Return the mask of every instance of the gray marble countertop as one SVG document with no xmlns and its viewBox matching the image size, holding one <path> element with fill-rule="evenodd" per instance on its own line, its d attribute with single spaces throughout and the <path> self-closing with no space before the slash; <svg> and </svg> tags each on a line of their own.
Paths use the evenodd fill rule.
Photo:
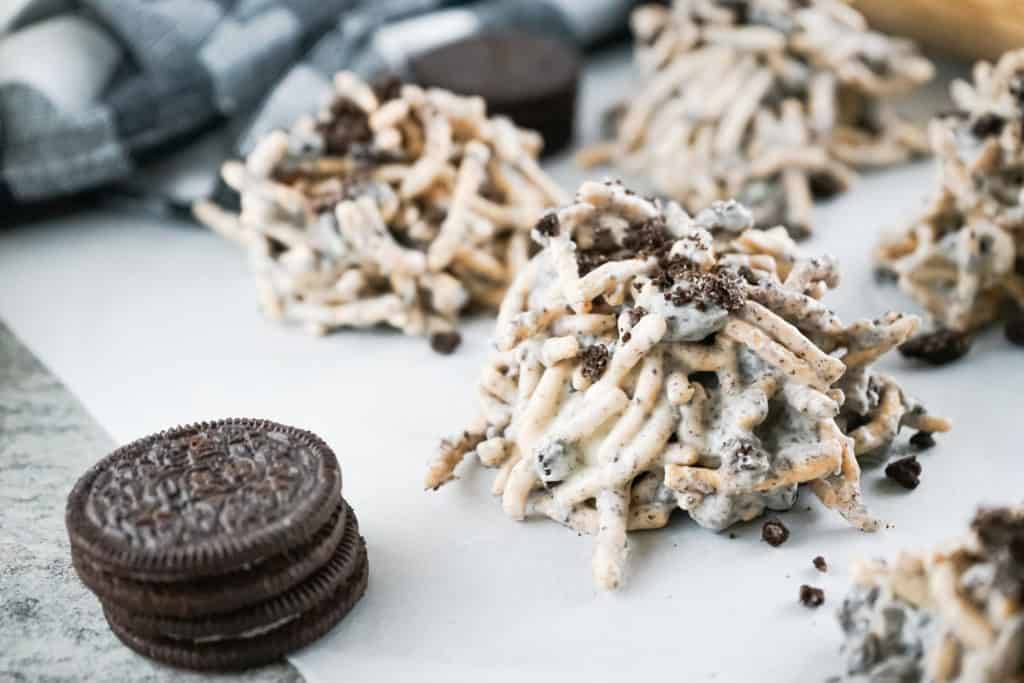
<svg viewBox="0 0 1024 683">
<path fill-rule="evenodd" d="M 152 662 L 123 647 L 107 627 L 98 600 L 80 583 L 72 567 L 64 525 L 64 499 L 76 480 L 89 466 L 112 449 L 112 440 L 57 378 L 0 321 L 0 681 L 116 681 L 177 682 L 206 680 L 301 681 L 301 676 L 287 663 L 234 676 L 211 676 L 179 671 Z"/>
</svg>

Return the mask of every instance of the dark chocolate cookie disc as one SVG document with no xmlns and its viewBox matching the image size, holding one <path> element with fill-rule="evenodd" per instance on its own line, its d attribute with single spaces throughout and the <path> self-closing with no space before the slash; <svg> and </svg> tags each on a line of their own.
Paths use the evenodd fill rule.
<svg viewBox="0 0 1024 683">
<path fill-rule="evenodd" d="M 579 51 L 572 44 L 552 38 L 517 32 L 502 32 L 482 35 L 455 42 L 430 51 L 414 59 L 410 67 L 413 79 L 421 85 L 446 89 L 461 95 L 479 95 L 486 101 L 490 115 L 505 115 L 519 126 L 538 131 L 545 141 L 544 154 L 550 154 L 565 148 L 572 139 L 581 62 Z"/>
<path fill-rule="evenodd" d="M 231 573 L 284 552 L 310 539 L 327 521 L 340 501 L 341 473 L 333 452 L 320 438 L 307 431 L 262 420 L 232 419 L 170 429 L 123 446 L 91 468 L 72 489 L 66 511 L 66 524 L 73 552 L 97 569 L 124 578 L 155 582 L 178 581 Z"/>
<path fill-rule="evenodd" d="M 366 561 L 366 549 L 354 515 L 349 515 L 343 539 L 327 562 L 299 584 L 265 601 L 233 611 L 186 618 L 171 618 L 126 609 L 124 603 L 103 602 L 104 610 L 111 618 L 139 636 L 185 640 L 217 639 L 234 638 L 284 623 L 315 608 L 353 577 Z"/>
<path fill-rule="evenodd" d="M 333 593 L 327 596 L 314 608 L 272 630 L 245 637 L 213 640 L 199 642 L 141 635 L 136 633 L 110 613 L 104 613 L 114 634 L 128 647 L 145 656 L 172 666 L 197 670 L 238 670 L 266 665 L 277 661 L 286 655 L 319 639 L 348 614 L 365 592 L 368 580 L 368 563 L 364 558 L 350 579 Z"/>
<path fill-rule="evenodd" d="M 331 517 L 312 539 L 285 552 L 233 573 L 185 581 L 153 583 L 121 578 L 102 571 L 73 551 L 72 560 L 77 573 L 85 585 L 96 594 L 105 605 L 114 603 L 126 611 L 167 618 L 196 618 L 223 613 L 260 603 L 299 585 L 334 557 L 344 536 L 349 532 L 348 526 L 355 524 L 354 514 L 343 501 Z"/>
</svg>

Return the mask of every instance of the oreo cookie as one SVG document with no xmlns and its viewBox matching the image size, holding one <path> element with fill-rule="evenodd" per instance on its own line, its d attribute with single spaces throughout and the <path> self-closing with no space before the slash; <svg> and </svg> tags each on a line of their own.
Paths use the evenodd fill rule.
<svg viewBox="0 0 1024 683">
<path fill-rule="evenodd" d="M 235 669 L 266 664 L 319 637 L 342 618 L 366 590 L 368 567 L 365 544 L 355 515 L 341 496 L 341 470 L 333 451 L 313 433 L 263 420 L 235 419 L 180 427 L 146 437 L 121 448 L 98 463 L 81 478 L 69 496 L 66 515 L 73 565 L 81 580 L 99 597 L 110 627 L 125 644 L 143 654 L 171 665 L 202 669 Z"/>
<path fill-rule="evenodd" d="M 478 95 L 486 101 L 489 114 L 507 116 L 521 127 L 537 130 L 545 140 L 544 155 L 551 154 L 565 148 L 572 139 L 581 66 L 580 52 L 572 44 L 553 38 L 510 31 L 483 34 L 444 45 L 414 58 L 409 66 L 413 80 L 423 86 L 441 88 L 463 95 Z"/>
<path fill-rule="evenodd" d="M 310 576 L 297 585 L 267 600 L 231 611 L 204 614 L 193 618 L 174 618 L 133 610 L 120 603 L 104 601 L 104 610 L 109 619 L 116 621 L 137 636 L 149 638 L 166 638 L 195 641 L 240 638 L 246 634 L 264 630 L 273 625 L 283 625 L 312 611 L 337 593 L 340 588 L 358 574 L 359 568 L 366 564 L 366 549 L 354 515 L 349 515 L 343 539 L 329 559 Z"/>
<path fill-rule="evenodd" d="M 347 504 L 341 503 L 323 528 L 309 541 L 285 553 L 275 556 L 241 571 L 199 579 L 154 583 L 119 577 L 97 568 L 73 550 L 72 562 L 82 582 L 103 601 L 115 602 L 134 612 L 173 618 L 192 618 L 228 612 L 280 594 L 299 584 L 331 560 L 342 539 L 350 513 Z"/>
<path fill-rule="evenodd" d="M 76 484 L 69 496 L 65 520 L 72 549 L 97 567 L 116 575 L 146 581 L 175 581 L 234 572 L 303 543 L 319 530 L 332 514 L 340 498 L 341 474 L 335 455 L 325 443 L 310 432 L 264 420 L 232 419 L 218 422 L 206 422 L 164 431 L 123 446 L 89 470 Z"/>
<path fill-rule="evenodd" d="M 137 634 L 115 617 L 105 612 L 109 627 L 123 644 L 142 655 L 171 666 L 204 671 L 231 671 L 263 666 L 276 662 L 289 653 L 312 643 L 324 635 L 349 613 L 365 592 L 368 582 L 368 563 L 364 561 L 348 581 L 313 610 L 270 631 L 256 633 L 244 638 L 202 641 L 184 641 L 171 638 L 149 637 Z"/>
</svg>

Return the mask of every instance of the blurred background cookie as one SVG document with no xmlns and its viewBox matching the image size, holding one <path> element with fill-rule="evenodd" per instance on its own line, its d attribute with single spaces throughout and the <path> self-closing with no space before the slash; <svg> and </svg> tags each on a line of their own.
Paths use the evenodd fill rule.
<svg viewBox="0 0 1024 683">
<path fill-rule="evenodd" d="M 570 43 L 550 37 L 545 37 L 510 31 L 473 37 L 437 48 L 413 60 L 410 65 L 413 79 L 424 86 L 443 88 L 462 95 L 478 95 L 484 98 L 491 114 L 508 116 L 519 126 L 539 132 L 544 140 L 543 154 L 548 155 L 564 149 L 572 140 L 581 63 L 580 51 Z"/>
</svg>

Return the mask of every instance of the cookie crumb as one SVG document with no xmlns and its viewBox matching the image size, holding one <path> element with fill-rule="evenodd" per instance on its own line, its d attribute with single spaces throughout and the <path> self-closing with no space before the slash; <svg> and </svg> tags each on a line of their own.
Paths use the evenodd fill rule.
<svg viewBox="0 0 1024 683">
<path fill-rule="evenodd" d="M 557 215 L 553 212 L 549 212 L 540 218 L 535 227 L 536 230 L 542 235 L 550 237 L 553 237 L 557 235 L 559 231 L 559 221 Z"/>
<path fill-rule="evenodd" d="M 451 355 L 458 347 L 462 342 L 461 336 L 458 332 L 453 331 L 449 332 L 443 332 L 435 333 L 430 336 L 430 346 L 436 352 L 443 355 Z"/>
<path fill-rule="evenodd" d="M 890 284 L 894 284 L 898 282 L 899 278 L 897 274 L 889 268 L 881 267 L 876 267 L 873 272 L 875 282 L 881 285 Z"/>
<path fill-rule="evenodd" d="M 669 264 L 655 279 L 664 292 L 665 299 L 677 307 L 692 304 L 702 311 L 714 306 L 730 312 L 739 311 L 746 302 L 746 295 L 741 279 L 733 270 L 717 266 L 708 272 L 703 272 L 683 261 L 678 261 Z"/>
<path fill-rule="evenodd" d="M 1024 315 L 1018 316 L 1007 321 L 1004 329 L 1007 340 L 1011 343 L 1017 346 L 1024 346 Z"/>
<path fill-rule="evenodd" d="M 970 334 L 944 329 L 940 329 L 933 332 L 920 334 L 910 339 L 899 347 L 899 351 L 903 356 L 921 361 L 936 366 L 948 364 L 958 360 L 968 353 L 973 341 Z"/>
<path fill-rule="evenodd" d="M 369 124 L 369 118 L 365 111 L 351 99 L 342 96 L 335 99 L 330 108 L 332 119 L 328 121 L 322 121 L 317 124 L 317 130 L 323 137 L 326 149 L 330 154 L 340 156 L 346 155 L 357 145 L 365 145 L 371 142 L 373 138 L 373 132 Z"/>
<path fill-rule="evenodd" d="M 378 99 L 381 103 L 400 98 L 403 85 L 401 78 L 391 72 L 375 79 L 370 85 Z"/>
<path fill-rule="evenodd" d="M 825 600 L 824 590 L 805 584 L 800 586 L 799 595 L 799 600 L 805 607 L 812 608 L 817 608 L 824 604 Z"/>
<path fill-rule="evenodd" d="M 992 113 L 985 113 L 974 121 L 971 127 L 971 132 L 978 138 L 982 138 L 1000 135 L 1005 127 L 1006 120 L 1000 116 Z"/>
<path fill-rule="evenodd" d="M 920 476 L 922 472 L 922 468 L 916 456 L 910 456 L 893 462 L 888 465 L 885 469 L 886 476 L 891 479 L 904 488 L 910 490 L 916 489 L 920 482 Z"/>
<path fill-rule="evenodd" d="M 780 520 L 774 518 L 765 522 L 762 528 L 761 539 L 765 542 L 774 547 L 779 547 L 788 540 L 790 533 L 788 529 Z"/>
<path fill-rule="evenodd" d="M 824 557 L 819 555 L 812 559 L 812 563 L 815 569 L 825 574 L 828 570 L 828 566 L 826 561 Z"/>
<path fill-rule="evenodd" d="M 936 443 L 932 433 L 924 431 L 919 431 L 912 436 L 909 440 L 910 444 L 919 450 L 926 450 L 934 447 Z"/>
<path fill-rule="evenodd" d="M 608 349 L 604 346 L 599 344 L 595 344 L 585 348 L 581 354 L 582 364 L 582 372 L 584 376 L 591 381 L 597 381 L 603 374 L 609 361 L 610 355 Z"/>
</svg>

